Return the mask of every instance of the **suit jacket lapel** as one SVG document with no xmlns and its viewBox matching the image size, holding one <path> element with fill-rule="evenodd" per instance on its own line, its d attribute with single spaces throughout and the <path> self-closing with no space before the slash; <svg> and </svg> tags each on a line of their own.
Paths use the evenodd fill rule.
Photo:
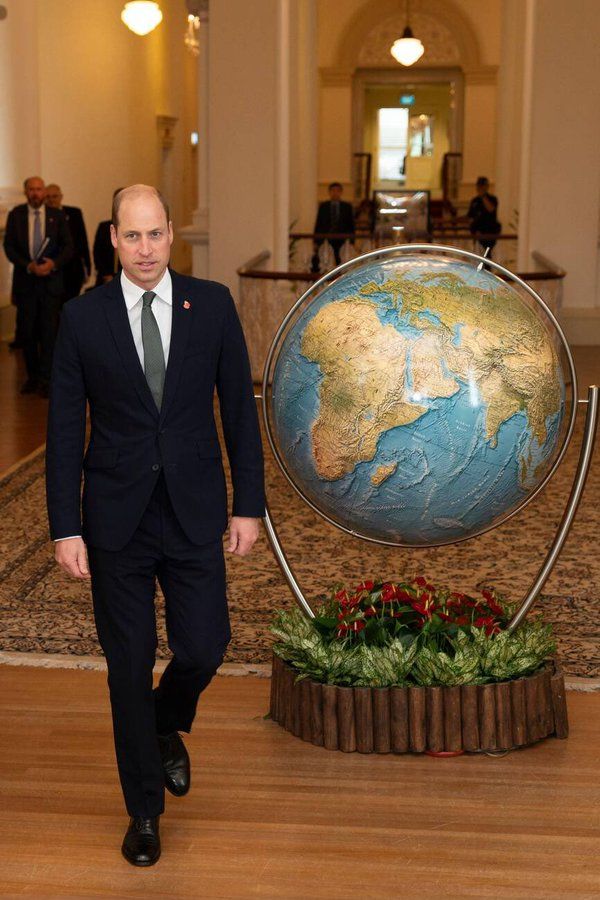
<svg viewBox="0 0 600 900">
<path fill-rule="evenodd" d="M 31 259 L 31 256 L 29 246 L 29 231 L 28 208 L 26 203 L 22 209 L 22 215 L 18 218 L 19 228 L 19 235 L 21 243 L 25 250 L 25 255 Z"/>
<path fill-rule="evenodd" d="M 168 362 L 166 371 L 160 419 L 164 420 L 167 411 L 174 398 L 181 371 L 193 320 L 194 310 L 192 305 L 184 306 L 185 301 L 184 290 L 181 277 L 171 270 L 172 282 L 172 323 Z"/>
<path fill-rule="evenodd" d="M 106 300 L 104 308 L 112 334 L 130 380 L 134 386 L 141 400 L 154 417 L 158 417 L 158 411 L 150 390 L 138 356 L 130 326 L 127 310 L 120 283 L 120 279 L 117 275 L 106 287 Z"/>
</svg>

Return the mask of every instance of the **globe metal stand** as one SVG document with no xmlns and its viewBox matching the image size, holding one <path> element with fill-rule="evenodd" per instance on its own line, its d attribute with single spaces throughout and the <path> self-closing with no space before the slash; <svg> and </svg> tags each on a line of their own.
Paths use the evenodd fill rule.
<svg viewBox="0 0 600 900">
<path fill-rule="evenodd" d="M 468 251 L 430 244 L 410 244 L 379 249 L 344 263 L 322 277 L 301 296 L 284 318 L 271 344 L 265 364 L 261 394 L 255 397 L 261 401 L 264 424 L 271 449 L 283 473 L 294 490 L 325 520 L 354 536 L 377 543 L 407 546 L 395 542 L 381 540 L 357 533 L 330 518 L 306 497 L 289 474 L 273 437 L 269 416 L 268 395 L 275 350 L 293 317 L 309 295 L 331 283 L 347 270 L 372 259 L 394 257 L 416 252 L 443 253 L 472 261 L 479 270 L 484 266 L 503 277 L 516 282 L 541 306 L 556 328 L 568 361 L 573 397 L 570 419 L 562 447 L 548 473 L 525 501 L 492 528 L 502 524 L 529 504 L 551 479 L 563 458 L 574 431 L 578 405 L 587 405 L 581 450 L 571 492 L 551 546 L 530 588 L 508 626 L 511 633 L 519 626 L 538 597 L 553 569 L 571 528 L 590 469 L 598 425 L 599 389 L 596 385 L 589 386 L 587 399 L 577 399 L 577 378 L 572 354 L 560 325 L 544 301 L 527 283 L 496 262 Z M 377 748 L 370 745 L 368 737 L 373 728 L 372 711 L 365 731 L 367 746 L 356 746 L 357 721 L 352 720 L 351 735 L 340 742 L 340 722 L 336 720 L 334 741 L 331 721 L 329 743 L 323 736 L 325 710 L 327 706 L 327 688 L 340 692 L 354 690 L 357 697 L 363 692 L 383 691 L 389 689 L 339 688 L 334 686 L 307 684 L 295 691 L 285 664 L 274 656 L 273 689 L 271 706 L 274 719 L 295 734 L 315 743 L 335 749 L 389 752 L 391 745 Z M 568 729 L 564 696 L 564 680 L 560 671 L 545 671 L 529 680 L 546 686 L 534 688 L 528 703 L 523 700 L 523 740 L 515 743 L 514 734 L 503 742 L 496 739 L 474 749 L 505 750 L 541 739 L 552 733 L 566 738 Z M 314 618 L 315 614 L 306 598 L 283 548 L 268 506 L 263 521 L 269 542 L 279 566 L 297 604 L 306 616 Z M 519 679 L 511 689 L 507 683 L 483 686 L 482 698 L 491 692 L 500 698 L 505 693 L 503 702 L 514 710 L 524 679 Z M 452 741 L 432 747 L 430 738 L 425 735 L 423 747 L 407 746 L 403 750 L 423 750 L 453 751 Z M 309 696 L 312 690 L 321 716 L 320 725 L 312 723 Z M 429 705 L 435 702 L 436 692 L 455 689 L 431 688 L 408 689 L 416 699 L 419 692 L 430 692 Z M 501 725 L 496 704 L 495 699 L 491 707 L 493 720 Z M 517 691 L 517 699 L 509 697 L 509 690 Z M 474 703 L 480 706 L 485 700 Z"/>
<path fill-rule="evenodd" d="M 568 361 L 574 398 L 570 421 L 562 448 L 549 472 L 524 503 L 501 523 L 522 510 L 549 482 L 563 458 L 573 433 L 578 405 L 588 405 L 580 457 L 571 493 L 551 547 L 536 577 L 509 626 L 512 631 L 520 624 L 539 595 L 553 568 L 570 530 L 589 472 L 598 424 L 598 387 L 594 385 L 588 387 L 588 399 L 575 401 L 577 390 L 577 378 L 572 354 L 560 325 L 540 296 L 524 281 L 499 264 L 469 251 L 429 244 L 409 244 L 378 249 L 347 262 L 323 276 L 299 298 L 283 320 L 272 342 L 265 364 L 261 394 L 256 397 L 261 400 L 264 424 L 271 449 L 284 474 L 294 489 L 308 505 L 329 522 L 354 536 L 380 543 L 392 543 L 360 535 L 336 523 L 315 506 L 302 492 L 291 478 L 273 438 L 269 417 L 268 400 L 270 378 L 275 350 L 290 321 L 309 295 L 333 281 L 346 271 L 370 259 L 384 258 L 422 251 L 448 254 L 472 261 L 479 268 L 485 266 L 518 283 L 544 310 L 553 323 L 560 337 Z M 268 507 L 263 521 L 269 541 L 279 565 L 297 603 L 308 617 L 315 616 L 296 578 L 281 544 Z"/>
</svg>

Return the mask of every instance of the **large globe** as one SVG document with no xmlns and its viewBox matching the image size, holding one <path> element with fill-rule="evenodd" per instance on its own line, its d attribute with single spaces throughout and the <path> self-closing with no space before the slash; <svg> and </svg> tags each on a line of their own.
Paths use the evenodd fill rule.
<svg viewBox="0 0 600 900">
<path fill-rule="evenodd" d="M 276 454 L 292 484 L 317 511 L 342 528 L 366 539 L 407 546 L 438 545 L 462 540 L 485 531 L 512 515 L 538 490 L 564 449 L 566 426 L 566 367 L 560 356 L 561 339 L 555 321 L 543 305 L 491 271 L 446 253 L 412 253 L 359 262 L 326 287 L 309 292 L 296 308 L 271 351 L 272 384 L 268 409 L 269 434 Z"/>
</svg>

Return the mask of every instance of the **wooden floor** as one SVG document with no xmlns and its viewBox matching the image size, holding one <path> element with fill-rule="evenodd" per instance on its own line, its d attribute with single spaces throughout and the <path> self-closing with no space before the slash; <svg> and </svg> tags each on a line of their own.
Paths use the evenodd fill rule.
<svg viewBox="0 0 600 900">
<path fill-rule="evenodd" d="M 118 851 L 126 823 L 114 762 L 107 691 L 103 672 L 0 666 L 0 752 L 2 760 L 0 822 L 0 896 L 66 897 L 221 898 L 340 898 L 560 898 L 600 896 L 598 753 L 600 741 L 597 694 L 568 694 L 572 733 L 568 741 L 551 740 L 497 759 L 479 754 L 441 760 L 420 756 L 365 756 L 332 752 L 303 743 L 263 717 L 268 705 L 269 681 L 250 677 L 218 677 L 208 689 L 188 744 L 193 764 L 193 787 L 187 798 L 169 798 L 162 822 L 163 857 L 149 870 L 131 868 Z"/>
<path fill-rule="evenodd" d="M 0 474 L 45 442 L 46 417 L 48 402 L 35 395 L 20 395 L 19 390 L 26 378 L 25 368 L 21 352 L 9 351 L 7 342 L 0 342 L 0 407 L 2 414 L 0 432 Z"/>
</svg>

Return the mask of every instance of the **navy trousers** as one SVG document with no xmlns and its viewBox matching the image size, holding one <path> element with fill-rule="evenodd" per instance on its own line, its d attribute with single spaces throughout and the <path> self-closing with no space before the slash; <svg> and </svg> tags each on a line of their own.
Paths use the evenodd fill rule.
<svg viewBox="0 0 600 900">
<path fill-rule="evenodd" d="M 192 545 L 179 525 L 161 472 L 150 502 L 132 539 L 118 552 L 88 546 L 95 620 L 100 643 L 106 657 L 117 763 L 127 811 L 131 816 L 154 817 L 164 812 L 164 778 L 157 736 L 177 731 L 190 732 L 200 693 L 206 688 L 222 661 L 230 636 L 230 630 L 225 588 L 225 565 L 221 540 L 202 545 Z M 154 600 L 157 579 L 165 596 L 167 637 L 173 656 L 154 691 L 152 676 L 157 640 Z"/>
</svg>

